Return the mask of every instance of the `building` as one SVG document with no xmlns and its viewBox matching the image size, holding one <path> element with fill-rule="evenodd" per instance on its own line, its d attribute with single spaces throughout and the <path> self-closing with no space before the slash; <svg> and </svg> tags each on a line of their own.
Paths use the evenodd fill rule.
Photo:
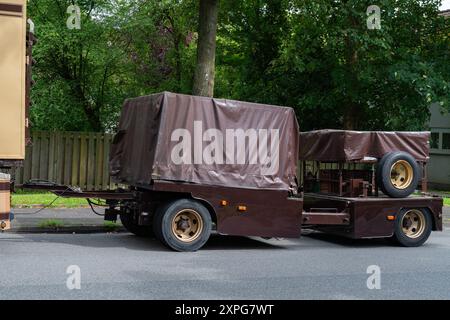
<svg viewBox="0 0 450 320">
<path fill-rule="evenodd" d="M 446 112 L 437 104 L 433 104 L 430 108 L 431 116 L 429 125 L 431 133 L 430 150 L 430 159 L 428 167 L 428 178 L 430 187 L 434 189 L 446 190 L 450 190 L 450 113 Z"/>
<path fill-rule="evenodd" d="M 444 110 L 436 103 L 430 107 L 431 116 L 429 124 L 431 133 L 430 150 L 430 159 L 428 167 L 428 174 L 429 184 L 431 188 L 443 190 L 450 190 L 450 114 Z M 445 16 L 446 18 L 450 17 L 450 9 L 441 12 L 440 15 Z"/>
</svg>

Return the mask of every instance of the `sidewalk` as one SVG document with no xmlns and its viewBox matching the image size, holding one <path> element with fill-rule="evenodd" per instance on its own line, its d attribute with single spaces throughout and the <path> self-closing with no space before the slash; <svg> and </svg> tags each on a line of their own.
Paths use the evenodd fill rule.
<svg viewBox="0 0 450 320">
<path fill-rule="evenodd" d="M 116 226 L 106 226 L 102 216 L 95 215 L 90 208 L 76 208 L 67 209 L 59 208 L 45 209 L 36 214 L 39 208 L 13 208 L 14 218 L 12 222 L 12 229 L 8 232 L 31 233 L 48 233 L 52 232 L 65 233 L 84 233 L 107 232 L 116 232 L 125 231 L 119 220 Z M 96 208 L 96 212 L 103 214 L 104 209 Z"/>
<path fill-rule="evenodd" d="M 444 227 L 450 228 L 450 206 L 444 206 L 443 211 L 443 217 Z"/>
</svg>

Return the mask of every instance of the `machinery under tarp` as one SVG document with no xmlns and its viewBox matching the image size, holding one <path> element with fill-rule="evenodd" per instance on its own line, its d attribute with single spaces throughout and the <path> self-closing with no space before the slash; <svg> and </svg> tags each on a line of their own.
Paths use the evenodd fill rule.
<svg viewBox="0 0 450 320">
<path fill-rule="evenodd" d="M 296 178 L 299 144 L 299 129 L 295 114 L 291 108 L 229 100 L 194 96 L 165 92 L 126 100 L 122 110 L 118 131 L 113 142 L 110 159 L 110 173 L 115 182 L 142 187 L 150 186 L 154 180 L 161 180 L 243 188 L 252 188 L 286 190 L 297 188 Z"/>
<path fill-rule="evenodd" d="M 300 133 L 300 145 L 299 160 L 305 160 L 331 162 L 340 162 L 361 161 L 367 158 L 375 158 L 380 159 L 385 154 L 392 151 L 401 151 L 406 152 L 413 156 L 417 161 L 427 162 L 429 158 L 429 148 L 430 132 L 394 132 L 372 131 L 321 130 L 305 132 Z"/>
</svg>

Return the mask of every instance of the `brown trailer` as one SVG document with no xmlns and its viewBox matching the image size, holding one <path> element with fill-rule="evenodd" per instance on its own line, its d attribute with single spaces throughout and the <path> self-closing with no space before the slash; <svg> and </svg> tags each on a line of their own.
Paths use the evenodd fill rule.
<svg viewBox="0 0 450 320">
<path fill-rule="evenodd" d="M 385 153 L 394 155 L 393 161 L 404 152 L 415 150 L 414 157 L 425 162 L 428 156 L 428 133 L 360 133 L 341 131 L 330 134 L 325 131 L 307 135 L 313 140 L 305 140 L 305 134 L 300 135 L 296 118 L 292 109 L 288 108 L 229 100 L 189 96 L 166 92 L 127 100 L 124 105 L 118 130 L 113 142 L 110 158 L 110 172 L 115 182 L 129 187 L 113 191 L 82 192 L 61 187 L 54 193 L 67 197 L 102 198 L 110 205 L 105 214 L 105 219 L 115 221 L 119 215 L 124 226 L 132 233 L 142 236 L 154 235 L 167 246 L 177 251 L 194 251 L 205 245 L 213 229 L 222 234 L 248 236 L 298 238 L 304 228 L 339 234 L 356 239 L 385 237 L 395 239 L 403 246 L 418 246 L 426 241 L 432 230 L 442 230 L 442 199 L 429 196 L 414 196 L 395 198 L 369 191 L 377 187 L 370 170 L 362 174 L 340 165 L 359 162 L 363 165 L 375 166 Z M 322 189 L 314 193 L 304 193 L 304 186 L 298 184 L 298 160 L 317 160 L 313 152 L 306 159 L 304 146 L 329 157 L 327 161 L 338 160 L 336 169 L 341 179 L 327 182 L 342 192 L 325 194 Z M 348 154 L 355 155 L 358 150 L 349 150 L 345 137 L 356 135 L 365 141 L 356 158 L 348 159 Z M 372 153 L 381 140 L 385 148 L 377 154 Z M 319 142 L 322 147 L 315 148 L 314 142 Z M 318 170 L 323 174 L 324 169 L 319 166 Z"/>
<path fill-rule="evenodd" d="M 410 151 L 418 161 L 427 161 L 429 133 L 362 133 L 343 131 L 306 133 L 313 140 L 305 139 L 304 133 L 300 135 L 294 111 L 288 108 L 228 100 L 189 96 L 165 92 L 159 94 L 127 100 L 123 108 L 118 132 L 114 140 L 110 160 L 110 172 L 116 182 L 131 187 L 119 193 L 122 199 L 116 201 L 108 194 L 110 206 L 105 219 L 115 220 L 118 214 L 127 230 L 139 235 L 155 234 L 158 239 L 173 249 L 183 251 L 197 250 L 205 243 L 212 228 L 223 234 L 247 236 L 276 237 L 300 237 L 302 228 L 307 228 L 336 233 L 355 238 L 395 237 L 404 246 L 418 246 L 427 239 L 431 230 L 442 230 L 442 198 L 418 196 L 399 199 L 367 192 L 367 189 L 375 187 L 372 180 L 362 177 L 350 180 L 354 193 L 351 197 L 337 194 L 326 195 L 320 192 L 303 195 L 302 186 L 298 185 L 298 159 L 316 159 L 321 154 L 332 158 L 325 159 L 343 162 L 367 161 L 368 156 L 378 161 L 385 153 Z M 95 196 L 89 193 L 65 192 L 66 196 Z M 354 147 L 347 146 L 349 135 Z M 365 145 L 359 146 L 358 139 Z"/>
<path fill-rule="evenodd" d="M 429 148 L 430 132 L 390 132 L 368 131 L 322 130 L 306 132 L 300 133 L 300 151 L 299 158 L 303 163 L 302 169 L 303 173 L 302 179 L 306 192 L 312 192 L 332 193 L 342 196 L 378 195 L 379 190 L 392 197 L 405 198 L 414 192 L 420 186 L 422 192 L 427 192 L 427 182 L 426 165 L 429 159 Z"/>
<path fill-rule="evenodd" d="M 158 94 L 127 100 L 124 105 L 117 134 L 113 142 L 110 160 L 110 172 L 115 182 L 132 186 L 140 200 L 119 204 L 119 211 L 109 210 L 113 215 L 119 213 L 123 224 L 136 233 L 149 233 L 151 226 L 160 240 L 176 250 L 196 250 L 206 242 L 212 225 L 222 234 L 273 237 L 300 237 L 302 200 L 297 193 L 298 125 L 294 111 L 290 108 L 221 99 L 213 99 L 165 92 Z"/>
</svg>

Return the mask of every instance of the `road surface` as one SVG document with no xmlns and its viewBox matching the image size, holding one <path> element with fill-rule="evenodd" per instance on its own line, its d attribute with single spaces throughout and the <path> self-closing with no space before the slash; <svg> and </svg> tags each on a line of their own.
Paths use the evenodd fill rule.
<svg viewBox="0 0 450 320">
<path fill-rule="evenodd" d="M 40 234 L 6 233 L 0 234 L 0 300 L 7 299 L 392 299 L 396 298 L 437 299 L 450 299 L 450 228 L 441 233 L 434 233 L 426 244 L 419 248 L 406 248 L 396 247 L 383 240 L 352 241 L 320 234 L 315 234 L 292 240 L 266 240 L 214 235 L 203 249 L 194 253 L 178 253 L 170 251 L 153 239 L 138 238 L 127 233 L 105 234 Z M 73 264 L 80 268 L 80 289 L 69 290 L 67 286 L 67 268 Z M 372 274 L 367 274 L 368 266 L 379 266 L 381 289 L 367 289 L 367 279 Z"/>
</svg>

